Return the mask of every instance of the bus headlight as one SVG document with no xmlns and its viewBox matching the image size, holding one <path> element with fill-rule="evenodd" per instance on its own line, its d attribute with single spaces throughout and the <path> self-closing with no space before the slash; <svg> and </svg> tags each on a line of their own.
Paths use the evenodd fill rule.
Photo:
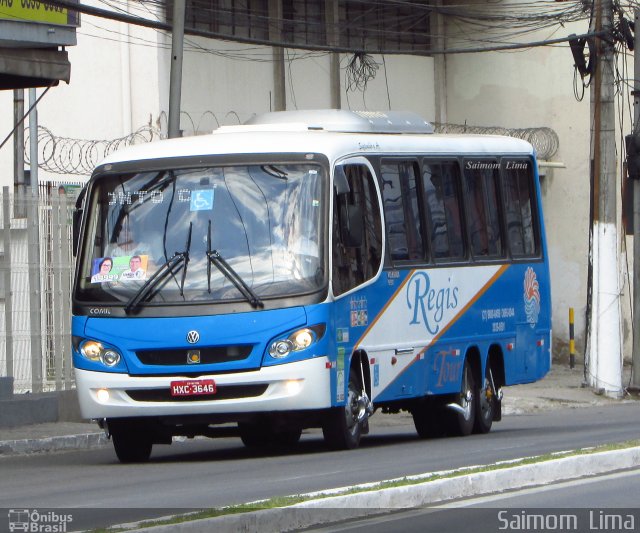
<svg viewBox="0 0 640 533">
<path fill-rule="evenodd" d="M 294 348 L 293 343 L 288 340 L 284 340 L 274 341 L 269 348 L 269 354 L 274 358 L 282 358 L 287 357 Z"/>
<path fill-rule="evenodd" d="M 113 366 L 117 365 L 120 360 L 120 354 L 113 350 L 105 350 L 101 356 L 101 362 L 107 366 L 113 367 Z"/>
<path fill-rule="evenodd" d="M 100 355 L 104 349 L 101 343 L 92 340 L 88 340 L 83 342 L 80 346 L 80 353 L 86 358 L 90 360 L 95 362 L 100 361 Z"/>
<path fill-rule="evenodd" d="M 95 362 L 99 362 L 109 367 L 114 367 L 120 362 L 121 356 L 119 352 L 113 348 L 109 347 L 110 348 L 105 347 L 102 343 L 92 340 L 85 340 L 79 344 L 79 351 L 82 356 L 91 361 Z"/>
<path fill-rule="evenodd" d="M 281 359 L 286 357 L 292 352 L 300 351 L 308 348 L 323 337 L 326 329 L 325 325 L 322 324 L 306 328 L 303 328 L 292 333 L 285 339 L 279 339 L 272 342 L 268 350 L 270 356 L 277 359 Z"/>
</svg>

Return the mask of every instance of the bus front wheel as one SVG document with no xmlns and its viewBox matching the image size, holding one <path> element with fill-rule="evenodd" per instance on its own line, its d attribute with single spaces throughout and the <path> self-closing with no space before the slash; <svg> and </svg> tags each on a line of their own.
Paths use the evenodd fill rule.
<svg viewBox="0 0 640 533">
<path fill-rule="evenodd" d="M 148 461 L 151 454 L 153 443 L 151 436 L 141 428 L 134 428 L 127 424 L 117 424 L 113 428 L 110 424 L 109 428 L 113 442 L 115 452 L 121 463 L 140 463 Z"/>
<path fill-rule="evenodd" d="M 362 434 L 362 428 L 363 422 L 367 421 L 366 415 L 363 416 L 362 388 L 354 372 L 351 372 L 348 387 L 348 397 L 345 406 L 336 408 L 330 410 L 324 423 L 322 429 L 325 442 L 330 449 L 337 450 L 355 449 L 359 446 Z"/>
<path fill-rule="evenodd" d="M 238 424 L 241 439 L 244 445 L 249 448 L 259 448 L 267 446 L 284 447 L 288 447 L 295 446 L 300 440 L 302 429 L 294 426 L 276 429 L 265 423 L 253 423 L 243 422 Z"/>
</svg>

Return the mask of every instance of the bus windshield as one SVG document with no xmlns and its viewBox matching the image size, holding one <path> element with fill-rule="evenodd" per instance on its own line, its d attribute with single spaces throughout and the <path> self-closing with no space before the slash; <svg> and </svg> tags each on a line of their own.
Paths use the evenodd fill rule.
<svg viewBox="0 0 640 533">
<path fill-rule="evenodd" d="M 87 204 L 88 218 L 83 242 L 77 298 L 84 301 L 125 304 L 145 293 L 144 302 L 152 305 L 199 301 L 216 302 L 247 299 L 247 293 L 257 300 L 309 293 L 325 287 L 327 274 L 323 224 L 327 201 L 327 180 L 324 168 L 316 164 L 270 164 L 153 171 L 104 176 L 95 181 Z"/>
</svg>

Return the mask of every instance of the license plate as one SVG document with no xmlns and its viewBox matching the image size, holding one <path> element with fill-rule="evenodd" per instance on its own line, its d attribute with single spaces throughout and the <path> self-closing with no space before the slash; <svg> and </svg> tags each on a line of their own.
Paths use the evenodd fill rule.
<svg viewBox="0 0 640 533">
<path fill-rule="evenodd" d="M 204 379 L 202 380 L 195 380 L 173 381 L 170 384 L 171 396 L 186 396 L 203 395 L 216 394 L 216 386 L 214 380 L 210 379 Z"/>
</svg>

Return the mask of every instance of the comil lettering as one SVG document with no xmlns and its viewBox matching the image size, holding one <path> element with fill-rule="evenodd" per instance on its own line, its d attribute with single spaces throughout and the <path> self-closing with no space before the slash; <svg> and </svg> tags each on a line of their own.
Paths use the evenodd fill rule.
<svg viewBox="0 0 640 533">
<path fill-rule="evenodd" d="M 0 7 L 9 7 L 9 8 L 13 7 L 13 0 L 0 0 Z"/>
</svg>

